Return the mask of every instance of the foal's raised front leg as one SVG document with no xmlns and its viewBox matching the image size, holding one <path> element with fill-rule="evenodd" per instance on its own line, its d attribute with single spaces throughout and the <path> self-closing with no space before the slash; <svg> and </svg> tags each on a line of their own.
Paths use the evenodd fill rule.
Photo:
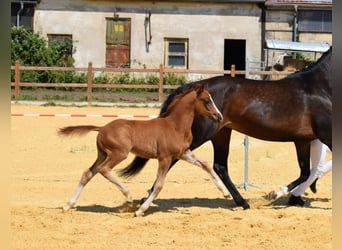
<svg viewBox="0 0 342 250">
<path fill-rule="evenodd" d="M 168 170 L 171 163 L 171 159 L 167 158 L 168 159 L 159 160 L 159 165 L 156 179 L 154 183 L 153 189 L 152 191 L 137 211 L 135 211 L 135 216 L 139 216 L 143 214 L 149 207 L 152 202 L 157 196 L 163 187 Z"/>
<path fill-rule="evenodd" d="M 111 170 L 113 169 L 105 167 L 107 168 L 100 169 L 102 170 L 98 171 L 108 180 L 119 188 L 119 189 L 126 198 L 127 203 L 131 204 L 132 206 L 133 202 L 132 196 L 128 188 L 112 175 Z"/>
<path fill-rule="evenodd" d="M 195 156 L 189 148 L 181 157 L 181 159 L 190 163 L 196 165 L 200 167 L 208 173 L 211 177 L 214 183 L 217 187 L 223 194 L 225 198 L 229 198 L 230 197 L 228 189 L 226 187 L 222 181 L 212 168 L 211 168 L 209 164 L 204 161 L 203 161 Z"/>
</svg>

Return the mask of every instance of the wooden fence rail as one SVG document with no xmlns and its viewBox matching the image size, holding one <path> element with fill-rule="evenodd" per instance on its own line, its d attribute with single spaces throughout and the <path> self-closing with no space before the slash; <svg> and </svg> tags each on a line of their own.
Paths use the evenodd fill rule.
<svg viewBox="0 0 342 250">
<path fill-rule="evenodd" d="M 164 64 L 160 64 L 160 67 L 156 69 L 142 69 L 120 68 L 103 68 L 93 67 L 92 62 L 88 62 L 88 67 L 52 67 L 30 66 L 21 66 L 19 61 L 16 61 L 15 65 L 10 68 L 15 71 L 15 81 L 10 83 L 13 88 L 14 86 L 14 94 L 15 100 L 18 100 L 20 96 L 20 87 L 60 87 L 83 88 L 87 88 L 87 101 L 91 103 L 93 90 L 95 88 L 104 88 L 143 89 L 158 89 L 158 98 L 161 103 L 164 98 L 164 89 L 174 89 L 180 86 L 172 85 L 164 85 L 164 73 L 187 74 L 226 74 L 234 77 L 239 74 L 246 74 L 247 71 L 235 70 L 235 65 L 232 65 L 230 70 L 205 70 L 183 69 L 174 69 L 164 68 Z M 87 72 L 87 83 L 38 83 L 20 82 L 20 71 L 83 71 Z M 132 84 L 93 84 L 93 78 L 94 72 L 106 72 L 129 73 L 139 72 L 142 73 L 155 73 L 159 74 L 159 81 L 158 85 L 146 84 L 142 85 Z M 254 75 L 285 75 L 290 73 L 285 72 L 263 71 L 254 71 L 248 71 L 249 74 Z"/>
</svg>

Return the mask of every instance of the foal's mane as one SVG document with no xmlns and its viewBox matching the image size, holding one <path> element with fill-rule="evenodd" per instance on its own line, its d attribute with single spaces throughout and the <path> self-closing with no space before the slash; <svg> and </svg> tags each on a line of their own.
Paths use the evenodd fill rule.
<svg viewBox="0 0 342 250">
<path fill-rule="evenodd" d="M 194 83 L 189 83 L 181 86 L 174 90 L 167 98 L 163 103 L 159 116 L 159 117 L 163 117 L 167 116 L 172 106 L 174 106 L 175 102 L 181 98 L 183 96 L 195 88 L 199 84 L 196 82 L 192 82 Z"/>
</svg>

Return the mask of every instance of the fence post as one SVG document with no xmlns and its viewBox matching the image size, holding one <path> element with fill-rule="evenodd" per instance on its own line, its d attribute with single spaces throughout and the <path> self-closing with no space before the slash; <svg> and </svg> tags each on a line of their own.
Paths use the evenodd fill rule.
<svg viewBox="0 0 342 250">
<path fill-rule="evenodd" d="M 236 72 L 235 71 L 235 66 L 233 63 L 231 66 L 231 77 L 235 77 Z"/>
<path fill-rule="evenodd" d="M 20 91 L 20 85 L 19 87 L 20 79 L 20 64 L 19 60 L 16 60 L 15 65 L 15 77 L 14 88 L 14 92 L 15 100 L 18 100 L 19 99 Z"/>
<path fill-rule="evenodd" d="M 91 102 L 92 96 L 92 92 L 93 76 L 93 71 L 92 62 L 89 62 L 88 65 L 88 69 L 87 74 L 88 78 L 87 87 L 87 101 L 90 102 Z"/>
<path fill-rule="evenodd" d="M 159 82 L 158 95 L 159 93 L 158 97 L 160 102 L 164 101 L 163 100 L 163 73 L 164 75 L 163 68 L 163 64 L 160 64 L 159 73 Z"/>
</svg>

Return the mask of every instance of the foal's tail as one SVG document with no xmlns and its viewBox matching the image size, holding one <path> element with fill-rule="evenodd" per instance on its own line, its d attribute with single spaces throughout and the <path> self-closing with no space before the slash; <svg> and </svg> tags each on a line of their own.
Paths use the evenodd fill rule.
<svg viewBox="0 0 342 250">
<path fill-rule="evenodd" d="M 126 177 L 126 178 L 134 176 L 140 172 L 146 164 L 149 159 L 144 158 L 137 156 L 136 156 L 132 162 L 126 167 L 124 168 L 119 171 L 119 175 L 122 177 Z"/>
<path fill-rule="evenodd" d="M 82 126 L 82 125 L 80 126 L 70 126 L 62 128 L 59 129 L 58 134 L 60 135 L 69 136 L 74 135 L 78 135 L 80 136 L 85 134 L 91 131 L 99 131 L 100 127 L 91 125 L 86 125 Z"/>
</svg>

